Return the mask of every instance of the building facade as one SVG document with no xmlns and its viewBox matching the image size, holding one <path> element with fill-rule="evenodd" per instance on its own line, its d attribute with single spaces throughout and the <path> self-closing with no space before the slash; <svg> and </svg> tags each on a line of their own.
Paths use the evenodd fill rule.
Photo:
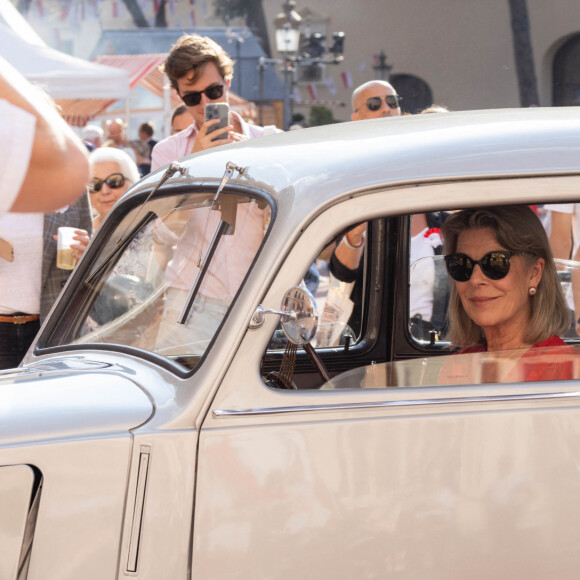
<svg viewBox="0 0 580 580">
<path fill-rule="evenodd" d="M 485 2 L 468 2 L 464 0 L 364 0 L 358 3 L 347 0 L 297 0 L 296 10 L 302 17 L 301 31 L 305 36 L 317 32 L 330 39 L 334 31 L 345 32 L 344 59 L 340 64 L 317 67 L 298 67 L 292 81 L 293 110 L 308 119 L 313 106 L 328 107 L 338 121 L 350 120 L 350 98 L 353 88 L 373 78 L 389 77 L 403 97 L 406 110 L 411 113 L 434 102 L 455 110 L 521 107 L 515 58 L 509 0 L 489 0 Z M 580 13 L 576 0 L 527 0 L 528 20 L 539 106 L 568 105 L 580 104 Z M 50 45 L 86 58 L 92 54 L 103 29 L 128 28 L 135 26 L 135 20 L 122 0 L 39 0 L 29 5 L 28 20 Z M 167 27 L 186 30 L 207 26 L 225 26 L 223 20 L 216 17 L 212 0 L 173 0 L 165 5 Z M 282 9 L 282 0 L 263 0 L 264 15 L 268 28 L 269 42 L 275 56 L 275 20 Z M 161 0 L 135 0 L 149 24 L 155 25 L 155 8 Z M 230 41 L 233 57 L 242 39 L 232 37 Z M 238 19 L 228 23 L 232 25 L 244 24 Z M 268 65 L 280 69 L 279 64 Z"/>
</svg>

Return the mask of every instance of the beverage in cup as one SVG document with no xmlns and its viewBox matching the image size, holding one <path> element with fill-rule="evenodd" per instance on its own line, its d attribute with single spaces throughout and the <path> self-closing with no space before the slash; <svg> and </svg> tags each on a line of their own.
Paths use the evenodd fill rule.
<svg viewBox="0 0 580 580">
<path fill-rule="evenodd" d="M 76 266 L 77 261 L 73 254 L 72 244 L 79 243 L 73 237 L 78 228 L 68 227 L 58 227 L 57 252 L 57 260 L 56 264 L 59 269 L 71 270 Z M 78 230 L 86 233 L 84 230 Z"/>
</svg>

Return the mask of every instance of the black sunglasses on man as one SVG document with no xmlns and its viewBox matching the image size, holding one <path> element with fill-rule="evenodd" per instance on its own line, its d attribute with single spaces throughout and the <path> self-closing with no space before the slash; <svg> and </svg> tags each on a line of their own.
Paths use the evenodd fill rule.
<svg viewBox="0 0 580 580">
<path fill-rule="evenodd" d="M 379 96 L 375 96 L 367 99 L 365 103 L 368 110 L 374 112 L 379 110 L 382 104 L 383 99 Z M 397 95 L 388 95 L 383 98 L 388 107 L 392 109 L 395 109 L 399 107 L 403 98 Z"/>
<path fill-rule="evenodd" d="M 196 106 L 200 104 L 203 93 L 206 95 L 208 99 L 213 100 L 219 99 L 223 96 L 224 88 L 224 83 L 211 85 L 205 89 L 201 91 L 195 91 L 184 93 L 181 97 L 183 101 L 186 106 Z"/>
</svg>

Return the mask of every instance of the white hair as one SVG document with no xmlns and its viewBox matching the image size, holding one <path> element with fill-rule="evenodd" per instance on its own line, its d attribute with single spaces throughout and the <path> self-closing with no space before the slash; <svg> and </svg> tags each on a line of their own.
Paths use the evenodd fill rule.
<svg viewBox="0 0 580 580">
<path fill-rule="evenodd" d="M 84 140 L 93 143 L 95 143 L 98 139 L 103 140 L 104 136 L 104 132 L 102 128 L 97 125 L 87 125 L 81 130 L 81 135 Z"/>
<path fill-rule="evenodd" d="M 139 181 L 140 177 L 137 165 L 136 164 L 127 153 L 120 149 L 112 147 L 103 147 L 96 149 L 89 154 L 89 162 L 92 171 L 95 164 L 101 162 L 109 162 L 116 163 L 119 167 L 121 173 L 129 180 L 133 183 Z"/>
</svg>

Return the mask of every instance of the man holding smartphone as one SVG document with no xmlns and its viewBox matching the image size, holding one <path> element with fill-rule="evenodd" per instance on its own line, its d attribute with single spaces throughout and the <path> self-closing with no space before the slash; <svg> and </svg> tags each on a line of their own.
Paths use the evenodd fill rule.
<svg viewBox="0 0 580 580">
<path fill-rule="evenodd" d="M 178 318 L 198 269 L 197 260 L 201 249 L 208 247 L 212 228 L 207 228 L 208 212 L 206 208 L 193 211 L 185 227 L 177 234 L 159 226 L 157 234 L 161 242 L 172 248 L 172 264 L 180 265 L 179 271 L 167 270 L 167 287 L 162 318 L 158 332 L 156 348 L 168 354 L 180 354 L 182 349 L 191 354 L 196 347 L 191 345 L 202 344 L 211 340 L 225 315 L 262 241 L 269 222 L 269 210 L 252 201 L 237 213 L 235 232 L 223 238 L 209 266 L 204 283 L 199 292 L 196 306 L 185 324 L 177 324 Z M 165 72 L 193 119 L 193 123 L 186 129 L 163 140 L 154 147 L 152 154 L 152 170 L 191 154 L 221 145 L 281 132 L 273 126 L 263 128 L 246 123 L 236 112 L 228 112 L 227 102 L 233 71 L 233 63 L 223 48 L 209 38 L 196 35 L 184 35 L 179 39 L 170 52 L 164 66 Z"/>
<path fill-rule="evenodd" d="M 172 48 L 164 64 L 164 71 L 192 117 L 194 121 L 186 130 L 165 139 L 155 146 L 152 153 L 152 170 L 193 153 L 217 146 L 276 133 L 281 131 L 274 126 L 262 127 L 247 124 L 236 112 L 230 112 L 230 123 L 212 132 L 210 128 L 221 123 L 218 117 L 206 121 L 205 110 L 207 104 L 227 103 L 233 72 L 233 62 L 221 46 L 209 38 L 193 34 L 188 34 L 181 37 Z"/>
</svg>

